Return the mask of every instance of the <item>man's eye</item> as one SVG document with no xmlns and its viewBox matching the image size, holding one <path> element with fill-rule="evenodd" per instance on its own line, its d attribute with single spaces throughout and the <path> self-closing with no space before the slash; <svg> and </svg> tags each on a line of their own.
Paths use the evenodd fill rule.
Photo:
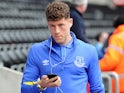
<svg viewBox="0 0 124 93">
<path fill-rule="evenodd" d="M 52 24 L 50 27 L 54 27 Z"/>
<path fill-rule="evenodd" d="M 61 24 L 58 26 L 62 26 L 61 27 L 65 25 Z"/>
</svg>

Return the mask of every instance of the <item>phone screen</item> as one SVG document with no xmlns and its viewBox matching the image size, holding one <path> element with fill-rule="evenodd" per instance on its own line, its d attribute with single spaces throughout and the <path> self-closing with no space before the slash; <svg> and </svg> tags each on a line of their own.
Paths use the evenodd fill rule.
<svg viewBox="0 0 124 93">
<path fill-rule="evenodd" d="M 47 75 L 50 80 L 52 78 L 58 75 L 53 74 L 49 74 Z"/>
</svg>

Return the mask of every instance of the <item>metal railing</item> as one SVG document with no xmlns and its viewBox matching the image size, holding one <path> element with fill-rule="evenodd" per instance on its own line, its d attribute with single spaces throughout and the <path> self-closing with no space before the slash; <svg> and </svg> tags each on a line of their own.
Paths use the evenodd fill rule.
<svg viewBox="0 0 124 93">
<path fill-rule="evenodd" d="M 108 71 L 106 72 L 102 72 L 102 76 L 103 82 L 105 87 L 106 93 L 112 93 L 112 81 L 114 78 L 115 84 L 115 93 L 119 93 L 119 76 L 116 72 L 112 71 Z"/>
</svg>

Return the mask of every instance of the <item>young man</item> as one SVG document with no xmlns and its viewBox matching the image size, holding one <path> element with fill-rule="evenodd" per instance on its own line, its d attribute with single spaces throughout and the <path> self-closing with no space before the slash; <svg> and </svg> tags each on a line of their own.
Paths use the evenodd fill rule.
<svg viewBox="0 0 124 93">
<path fill-rule="evenodd" d="M 64 3 L 60 2 L 53 2 L 48 5 L 46 9 L 46 16 L 48 24 L 48 27 L 51 33 L 51 37 L 47 40 L 44 41 L 40 43 L 34 44 L 31 48 L 27 59 L 26 66 L 22 80 L 21 93 L 41 93 L 39 92 L 46 93 L 70 93 L 68 92 L 75 93 L 87 93 L 87 82 L 89 82 L 91 87 L 90 86 L 91 93 L 104 93 L 104 87 L 103 89 L 101 74 L 98 63 L 98 59 L 96 51 L 94 47 L 79 40 L 75 37 L 74 33 L 70 32 L 70 29 L 73 23 L 73 21 L 70 17 L 70 11 L 68 5 Z M 58 75 L 50 79 L 48 78 L 47 74 L 54 74 Z M 89 51 L 91 52 L 87 52 L 87 50 Z M 38 80 L 36 79 L 41 78 Z"/>
</svg>

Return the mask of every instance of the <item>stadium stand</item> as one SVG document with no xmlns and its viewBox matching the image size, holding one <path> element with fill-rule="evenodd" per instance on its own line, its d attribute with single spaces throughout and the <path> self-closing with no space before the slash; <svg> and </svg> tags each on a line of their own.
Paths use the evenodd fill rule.
<svg viewBox="0 0 124 93">
<path fill-rule="evenodd" d="M 24 69 L 27 56 L 28 50 L 32 44 L 43 41 L 44 40 L 49 37 L 50 34 L 47 27 L 47 23 L 46 22 L 44 13 L 46 4 L 54 0 L 0 0 L 0 66 L 4 66 L 18 71 L 23 72 Z M 104 31 L 110 33 L 112 30 L 113 32 L 112 24 L 113 18 L 118 14 L 122 15 L 123 13 L 124 8 L 122 7 L 117 7 L 114 9 L 109 8 L 108 6 L 104 6 L 98 5 L 89 4 L 88 9 L 84 15 L 83 14 L 85 24 L 86 26 L 86 35 L 93 45 L 96 42 L 95 37 L 98 33 Z M 110 75 L 110 73 L 102 73 L 103 81 L 105 86 L 106 92 L 107 93 L 112 93 L 111 88 L 111 79 L 117 75 L 113 74 L 115 75 Z M 117 93 L 118 93 L 118 88 L 116 92 Z"/>
<path fill-rule="evenodd" d="M 18 70 L 22 72 L 23 72 L 22 68 L 24 68 L 24 63 L 25 63 L 29 47 L 34 43 L 42 41 L 49 37 L 50 34 L 47 27 L 44 12 L 44 6 L 51 0 L 42 0 L 42 2 L 38 0 L 0 0 L 0 62 L 3 66 L 8 67 L 12 69 Z"/>
<path fill-rule="evenodd" d="M 25 56 L 22 54 L 26 54 L 26 53 L 31 44 L 42 41 L 47 38 L 48 38 L 50 34 L 48 30 L 44 12 L 45 10 L 45 5 L 49 2 L 54 1 L 52 0 L 42 0 L 42 2 L 39 0 L 0 0 L 0 52 L 1 60 L 3 65 L 11 68 L 12 63 L 13 65 L 22 62 L 24 63 L 26 59 L 26 55 Z M 120 14 L 122 14 L 123 8 L 119 7 L 115 9 L 112 9 L 106 6 L 95 5 L 89 4 L 88 9 L 84 15 L 84 17 L 86 28 L 86 36 L 88 37 L 92 44 L 96 44 L 94 43 L 96 42 L 94 37 L 100 32 L 104 31 L 109 33 L 112 31 L 113 31 L 112 25 L 112 21 L 115 15 Z M 27 45 L 29 47 L 28 48 L 18 49 L 20 48 L 13 49 L 9 47 L 14 45 L 18 45 L 17 46 L 23 45 Z M 20 62 L 16 62 L 17 59 Z M 9 62 L 12 61 L 14 62 Z M 3 47 L 4 45 L 4 49 Z M 24 56 L 24 60 L 23 58 Z M 6 64 L 7 62 L 7 66 Z"/>
</svg>

